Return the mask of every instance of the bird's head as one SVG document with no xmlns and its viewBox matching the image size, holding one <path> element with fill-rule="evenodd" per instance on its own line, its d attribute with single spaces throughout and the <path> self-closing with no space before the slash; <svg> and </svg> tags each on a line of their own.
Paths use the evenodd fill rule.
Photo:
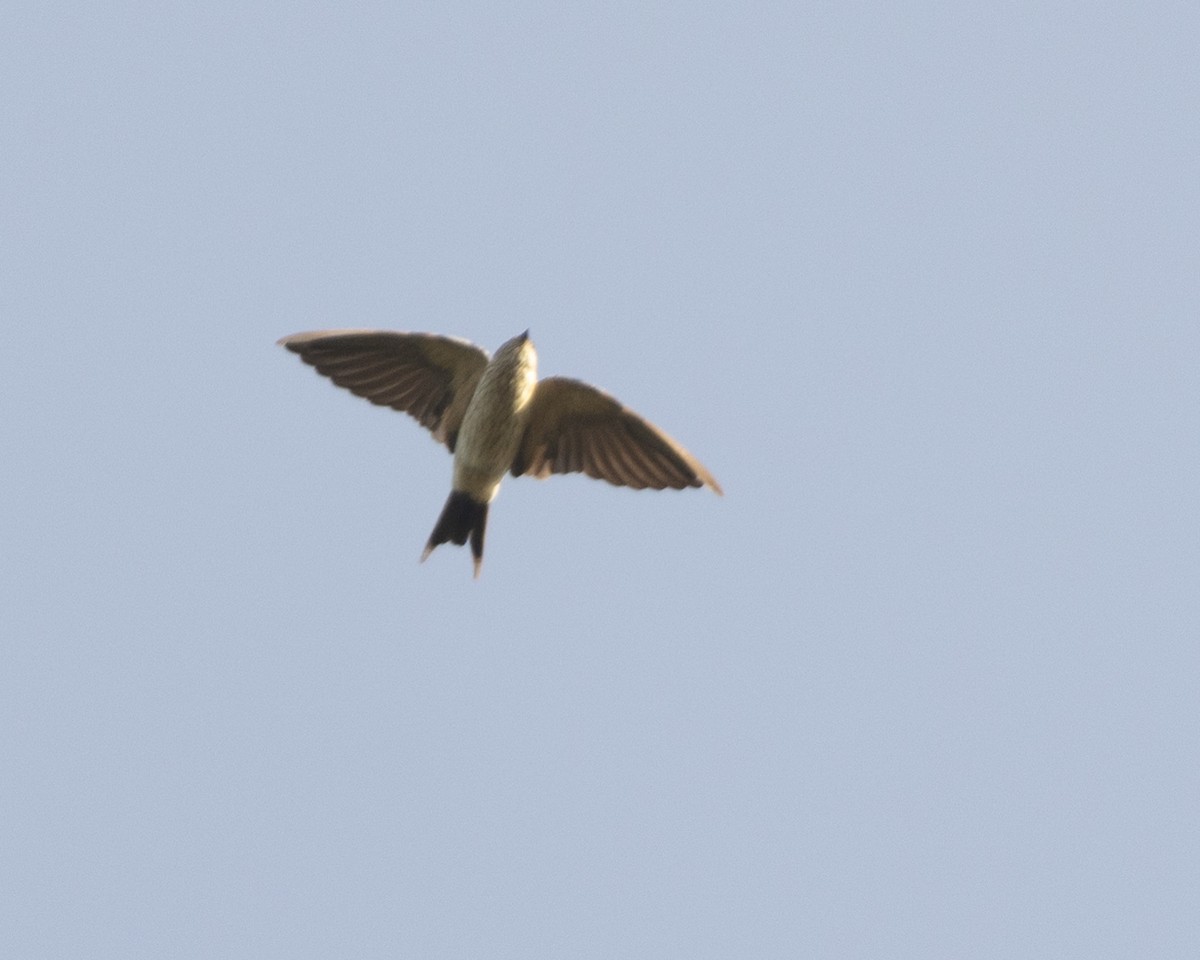
<svg viewBox="0 0 1200 960">
<path fill-rule="evenodd" d="M 506 357 L 519 358 L 520 363 L 531 368 L 536 371 L 537 355 L 533 342 L 529 336 L 529 331 L 527 330 L 521 334 L 505 342 L 496 353 L 496 358 Z"/>
<path fill-rule="evenodd" d="M 537 353 L 527 331 L 507 341 L 498 349 L 492 362 L 508 368 L 521 380 L 527 382 L 531 389 L 537 378 Z"/>
</svg>

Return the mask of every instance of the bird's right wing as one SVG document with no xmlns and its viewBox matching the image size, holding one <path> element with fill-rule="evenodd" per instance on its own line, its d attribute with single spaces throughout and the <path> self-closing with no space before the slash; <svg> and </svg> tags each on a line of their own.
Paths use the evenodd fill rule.
<svg viewBox="0 0 1200 960">
<path fill-rule="evenodd" d="M 410 414 L 453 452 L 466 409 L 490 357 L 482 348 L 464 340 L 432 334 L 369 330 L 332 330 L 294 334 L 277 341 L 336 384 L 376 404 Z"/>
<path fill-rule="evenodd" d="M 538 382 L 531 405 L 528 423 L 510 472 L 516 477 L 526 473 L 540 479 L 556 473 L 580 472 L 619 486 L 659 489 L 708 486 L 721 495 L 721 486 L 700 462 L 666 433 L 606 393 L 578 380 L 551 376 Z"/>
</svg>

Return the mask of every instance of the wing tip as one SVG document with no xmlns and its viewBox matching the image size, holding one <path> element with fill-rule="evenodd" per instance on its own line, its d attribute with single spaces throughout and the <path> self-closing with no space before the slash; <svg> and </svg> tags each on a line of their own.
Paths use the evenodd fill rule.
<svg viewBox="0 0 1200 960">
<path fill-rule="evenodd" d="M 330 329 L 300 332 L 282 337 L 276 341 L 276 345 L 285 347 L 299 353 L 299 347 L 317 340 L 340 337 L 365 336 L 369 335 L 390 334 L 395 332 L 385 330 L 366 328 L 347 328 L 343 329 Z"/>
</svg>

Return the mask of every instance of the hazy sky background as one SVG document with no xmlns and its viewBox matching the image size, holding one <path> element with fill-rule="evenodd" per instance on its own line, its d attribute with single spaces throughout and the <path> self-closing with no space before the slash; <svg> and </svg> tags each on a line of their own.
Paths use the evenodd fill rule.
<svg viewBox="0 0 1200 960">
<path fill-rule="evenodd" d="M 935 958 L 1200 956 L 1200 403 L 1200 11 L 1188 3 L 102 3 L 15 2 L 0 27 L 0 926 L 7 956 L 29 958 Z M 340 392 L 273 343 L 280 335 L 330 326 L 451 332 L 492 348 L 529 326 L 545 373 L 578 376 L 610 391 L 676 436 L 710 467 L 727 492 L 631 493 L 576 476 L 507 482 L 492 510 L 482 579 L 472 582 L 468 552 L 446 548 L 416 564 L 449 487 L 450 459 L 410 420 Z"/>
</svg>

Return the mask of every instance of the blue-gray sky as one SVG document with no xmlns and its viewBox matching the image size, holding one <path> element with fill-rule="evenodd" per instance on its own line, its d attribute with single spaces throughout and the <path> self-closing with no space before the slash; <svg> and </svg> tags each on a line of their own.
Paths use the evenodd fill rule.
<svg viewBox="0 0 1200 960">
<path fill-rule="evenodd" d="M 1200 657 L 1200 241 L 1200 15 L 1190 4 L 966 3 L 66 3 L 17 1 L 0 29 L 0 541 L 0 928 L 13 957 L 501 957 L 1194 957 L 1200 954 L 1200 730 L 1196 691 Z M 482 580 L 459 549 L 416 561 L 447 492 L 451 461 L 411 420 L 338 391 L 273 344 L 285 333 L 342 326 L 440 331 L 495 346 L 529 326 L 545 373 L 577 376 L 607 389 L 675 435 L 713 470 L 727 494 L 620 491 L 577 476 L 507 482 L 492 511 Z"/>
</svg>

